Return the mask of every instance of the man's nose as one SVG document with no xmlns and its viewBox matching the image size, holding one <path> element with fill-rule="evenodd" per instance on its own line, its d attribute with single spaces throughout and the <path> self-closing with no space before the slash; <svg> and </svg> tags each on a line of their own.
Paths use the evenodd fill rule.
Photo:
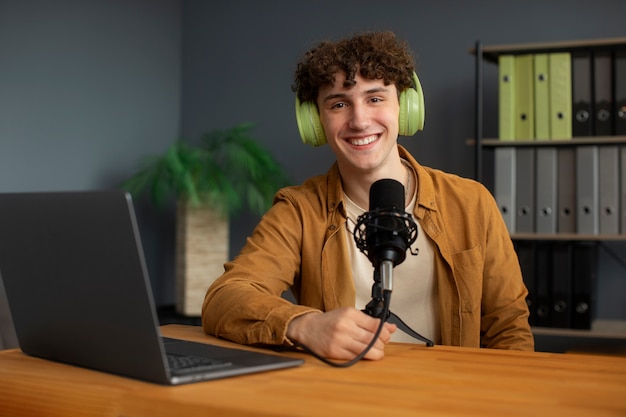
<svg viewBox="0 0 626 417">
<path fill-rule="evenodd" d="M 368 109 L 364 105 L 358 104 L 353 104 L 350 116 L 350 128 L 357 130 L 365 130 L 369 126 L 370 122 L 370 115 Z"/>
</svg>

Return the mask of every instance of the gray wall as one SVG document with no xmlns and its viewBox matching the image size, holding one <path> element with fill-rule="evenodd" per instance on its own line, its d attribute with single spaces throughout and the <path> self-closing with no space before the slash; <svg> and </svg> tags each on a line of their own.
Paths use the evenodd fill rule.
<svg viewBox="0 0 626 417">
<path fill-rule="evenodd" d="M 205 131 L 249 121 L 258 124 L 254 132 L 287 168 L 295 183 L 327 170 L 333 159 L 328 147 L 313 149 L 300 143 L 293 114 L 294 98 L 290 88 L 295 63 L 308 48 L 323 39 L 338 37 L 365 30 L 391 29 L 408 41 L 417 55 L 418 73 L 426 94 L 426 128 L 418 136 L 401 140 L 422 163 L 466 176 L 474 175 L 472 152 L 464 143 L 474 130 L 474 58 L 467 52 L 477 39 L 486 44 L 564 40 L 624 36 L 626 4 L 623 0 L 571 1 L 541 0 L 513 1 L 402 1 L 398 0 L 324 1 L 79 0 L 0 0 L 0 191 L 15 191 L 108 188 L 130 175 L 142 156 L 159 152 L 180 135 L 194 141 Z M 173 221 L 171 209 L 158 212 L 139 201 L 139 218 L 158 305 L 173 303 Z M 258 218 L 246 213 L 232 220 L 231 256 L 238 252 Z M 610 293 L 623 287 L 624 266 L 612 261 L 609 270 Z M 491 89 L 485 103 L 490 111 L 496 110 L 495 91 Z M 608 315 L 626 316 L 625 308 L 615 303 Z M 624 245 L 612 243 L 611 249 L 626 258 Z M 493 66 L 486 73 L 495 74 Z"/>
<path fill-rule="evenodd" d="M 142 156 L 162 151 L 179 134 L 180 124 L 182 7 L 179 0 L 0 0 L 0 191 L 73 190 L 117 187 L 121 180 L 130 175 Z M 168 300 L 172 285 L 167 279 L 173 259 L 161 255 L 169 250 L 173 226 L 172 218 L 140 207 L 140 219 L 147 227 L 142 227 L 158 300 Z"/>
</svg>

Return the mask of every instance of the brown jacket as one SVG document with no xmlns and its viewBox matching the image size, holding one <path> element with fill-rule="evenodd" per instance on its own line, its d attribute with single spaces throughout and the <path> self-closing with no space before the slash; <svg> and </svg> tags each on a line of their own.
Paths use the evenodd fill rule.
<svg viewBox="0 0 626 417">
<path fill-rule="evenodd" d="M 243 344 L 288 344 L 286 329 L 291 319 L 310 311 L 325 311 L 355 305 L 355 292 L 346 239 L 350 238 L 345 227 L 346 216 L 339 170 L 335 163 L 326 175 L 311 178 L 302 185 L 284 188 L 277 193 L 274 205 L 261 220 L 239 255 L 225 266 L 225 272 L 208 290 L 203 307 L 202 321 L 205 332 Z M 532 350 L 534 346 L 533 337 L 528 323 L 527 292 L 522 279 L 519 263 L 507 230 L 492 195 L 480 183 L 419 165 L 407 151 L 400 146 L 400 156 L 409 161 L 417 173 L 418 193 L 414 216 L 435 245 L 435 271 L 438 282 L 442 344 L 447 345 Z M 279 296 L 290 287 L 299 304 L 295 305 Z"/>
</svg>

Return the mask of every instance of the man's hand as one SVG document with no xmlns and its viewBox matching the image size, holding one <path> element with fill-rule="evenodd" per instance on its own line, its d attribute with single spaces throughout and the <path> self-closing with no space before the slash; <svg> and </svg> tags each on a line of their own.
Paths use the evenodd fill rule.
<svg viewBox="0 0 626 417">
<path fill-rule="evenodd" d="M 291 320 L 287 330 L 287 336 L 290 340 L 303 344 L 318 354 L 328 359 L 351 360 L 363 351 L 372 340 L 378 328 L 380 320 L 369 316 L 353 307 L 347 307 L 323 313 L 309 313 Z M 395 324 L 385 323 L 376 342 L 364 358 L 374 360 L 384 358 L 384 346 L 390 341 L 391 335 L 398 329 Z"/>
</svg>

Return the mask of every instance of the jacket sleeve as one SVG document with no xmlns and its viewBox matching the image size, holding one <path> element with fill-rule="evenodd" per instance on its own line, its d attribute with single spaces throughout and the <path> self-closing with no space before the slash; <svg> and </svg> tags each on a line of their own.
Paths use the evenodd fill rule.
<svg viewBox="0 0 626 417">
<path fill-rule="evenodd" d="M 286 194 L 279 192 L 272 207 L 263 217 L 246 243 L 239 255 L 225 265 L 225 272 L 208 289 L 202 308 L 202 325 L 205 333 L 243 344 L 289 344 L 286 336 L 287 326 L 293 318 L 311 311 L 318 311 L 310 307 L 296 305 L 280 296 L 291 287 L 299 274 L 301 261 L 302 225 L 299 212 L 290 199 L 286 198 Z"/>
</svg>

